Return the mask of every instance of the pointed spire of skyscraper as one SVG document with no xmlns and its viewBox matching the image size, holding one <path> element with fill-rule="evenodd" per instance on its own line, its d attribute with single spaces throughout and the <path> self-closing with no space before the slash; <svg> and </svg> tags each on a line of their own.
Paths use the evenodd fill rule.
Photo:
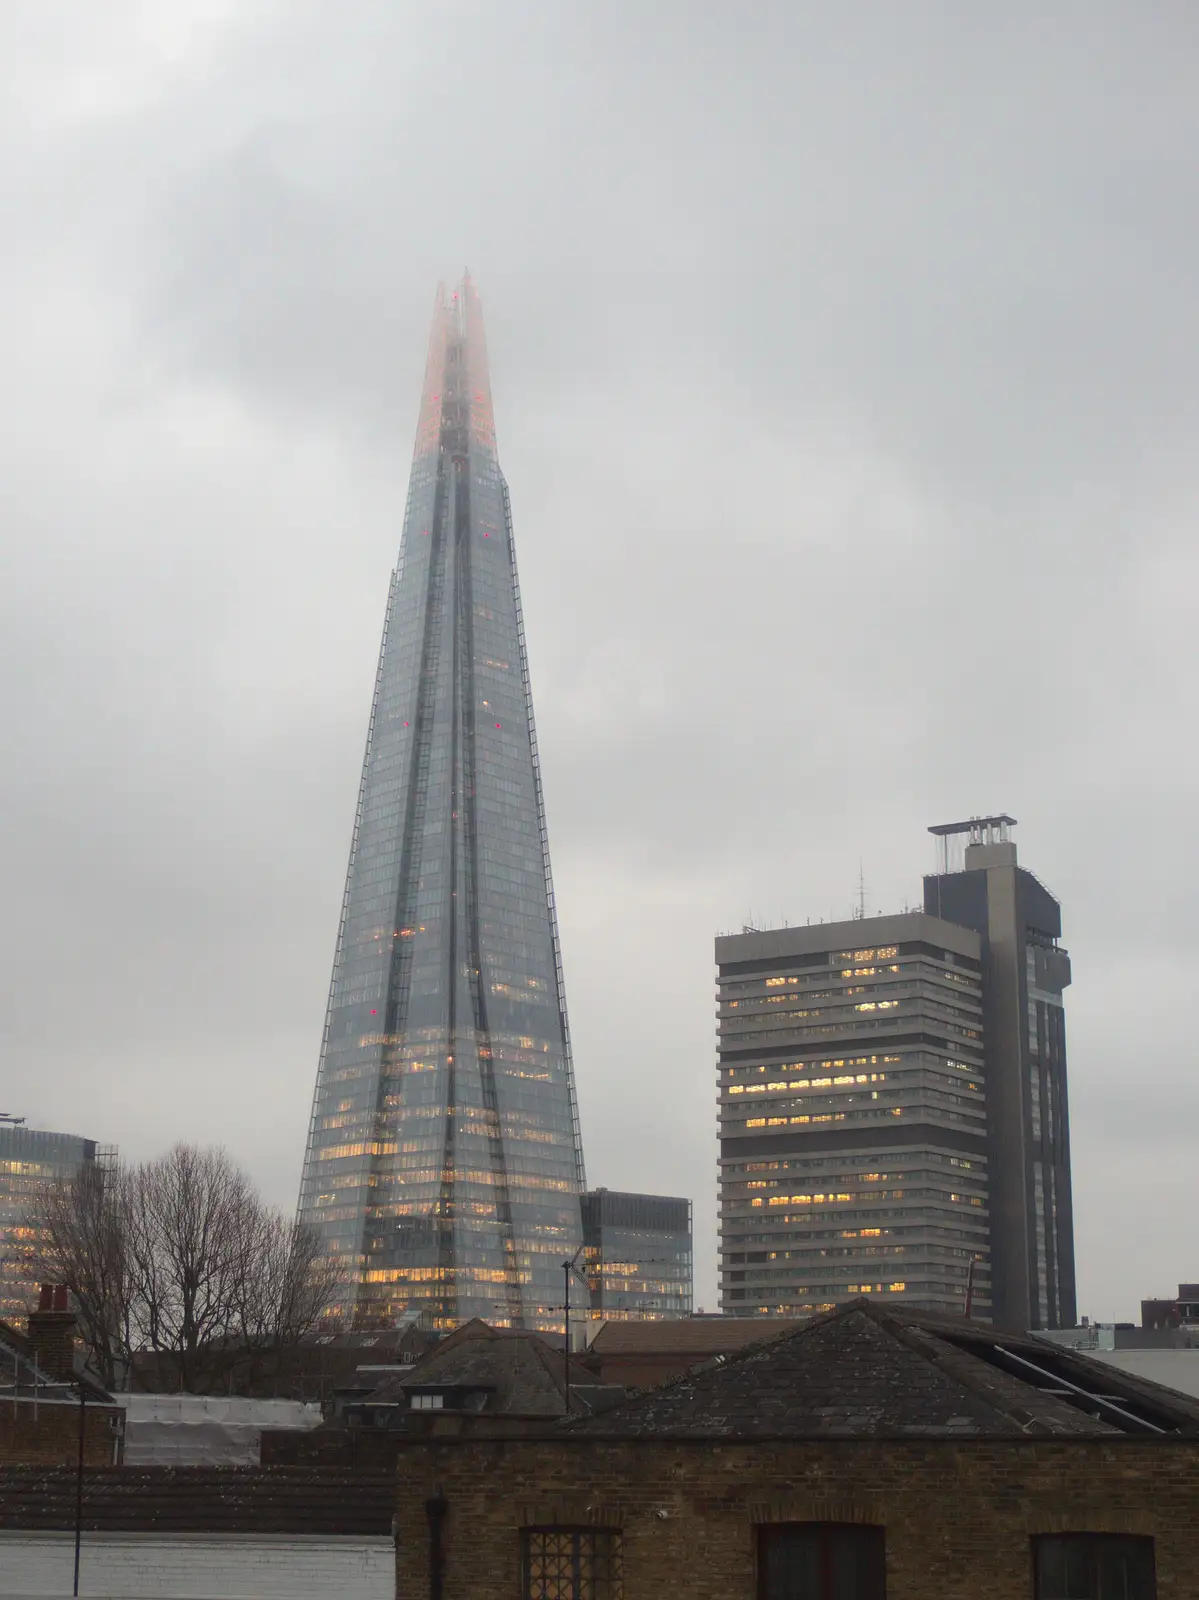
<svg viewBox="0 0 1199 1600">
<path fill-rule="evenodd" d="M 478 294 L 467 274 L 448 298 L 440 287 L 435 303 L 399 565 L 391 581 L 301 1191 L 300 1214 L 317 1227 L 347 1275 L 345 1310 L 363 1325 L 418 1311 L 443 1328 L 475 1315 L 512 1325 L 557 1326 L 561 1260 L 579 1246 L 583 1165 L 507 486 L 498 465 L 485 335 Z"/>
</svg>

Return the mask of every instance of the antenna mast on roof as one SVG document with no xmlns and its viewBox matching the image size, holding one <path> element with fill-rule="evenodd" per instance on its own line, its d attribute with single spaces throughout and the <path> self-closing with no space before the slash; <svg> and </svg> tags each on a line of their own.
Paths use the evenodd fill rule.
<svg viewBox="0 0 1199 1600">
<path fill-rule="evenodd" d="M 1006 814 L 982 817 L 976 816 L 960 822 L 931 826 L 927 831 L 938 840 L 938 869 L 941 874 L 962 870 L 962 852 L 967 844 L 977 846 L 1010 842 L 1010 829 L 1016 825 L 1016 819 Z"/>
</svg>

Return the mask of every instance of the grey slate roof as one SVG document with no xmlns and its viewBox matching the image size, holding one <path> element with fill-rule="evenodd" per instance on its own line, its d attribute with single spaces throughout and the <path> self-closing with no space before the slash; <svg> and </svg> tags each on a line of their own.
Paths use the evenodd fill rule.
<svg viewBox="0 0 1199 1600">
<path fill-rule="evenodd" d="M 112 1396 L 89 1374 L 76 1371 L 69 1382 L 51 1377 L 40 1368 L 33 1359 L 28 1337 L 5 1321 L 0 1321 L 0 1398 L 77 1398 L 81 1387 L 86 1391 L 88 1402 L 113 1404 Z"/>
<path fill-rule="evenodd" d="M 694 1368 L 680 1378 L 640 1393 L 600 1415 L 562 1423 L 569 1432 L 614 1437 L 744 1438 L 765 1437 L 1117 1437 L 1127 1432 L 1146 1437 L 1172 1433 L 1199 1436 L 1199 1401 L 1027 1336 L 1008 1336 L 986 1325 L 946 1316 L 896 1311 L 861 1298 L 794 1330 Z"/>
<path fill-rule="evenodd" d="M 488 1414 L 555 1417 L 564 1414 L 565 1355 L 528 1330 L 496 1328 L 476 1318 L 441 1341 L 407 1373 L 384 1381 L 369 1397 L 366 1403 L 396 1401 L 409 1392 L 443 1385 L 492 1390 L 483 1409 Z M 585 1403 L 584 1388 L 596 1386 L 593 1373 L 571 1360 L 571 1381 L 575 1404 Z"/>
</svg>

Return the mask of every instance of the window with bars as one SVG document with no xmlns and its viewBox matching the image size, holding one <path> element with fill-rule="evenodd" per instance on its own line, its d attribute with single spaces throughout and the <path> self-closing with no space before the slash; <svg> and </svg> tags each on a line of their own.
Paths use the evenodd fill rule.
<svg viewBox="0 0 1199 1600">
<path fill-rule="evenodd" d="M 604 1528 L 577 1528 L 543 1527 L 524 1530 L 524 1600 L 623 1600 L 621 1536 L 617 1530 Z"/>
<path fill-rule="evenodd" d="M 1066 1534 L 1040 1537 L 1033 1539 L 1034 1591 L 1037 1600 L 1156 1600 L 1153 1538 L 1099 1534 Z"/>
<path fill-rule="evenodd" d="M 885 1600 L 885 1538 L 883 1528 L 874 1524 L 814 1523 L 760 1524 L 758 1531 L 759 1600 Z"/>
</svg>

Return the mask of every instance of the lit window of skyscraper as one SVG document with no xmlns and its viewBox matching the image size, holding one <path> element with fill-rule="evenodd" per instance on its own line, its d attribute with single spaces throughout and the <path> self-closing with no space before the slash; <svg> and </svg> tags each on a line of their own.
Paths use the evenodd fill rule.
<svg viewBox="0 0 1199 1600">
<path fill-rule="evenodd" d="M 477 1316 L 502 1324 L 557 1328 L 561 1321 L 562 1261 L 580 1247 L 583 1164 L 507 486 L 498 463 L 480 302 L 468 277 L 449 298 L 437 296 L 400 555 L 389 593 L 301 1191 L 300 1214 L 319 1229 L 347 1276 L 343 1310 L 362 1326 L 418 1311 L 440 1328 Z"/>
</svg>

